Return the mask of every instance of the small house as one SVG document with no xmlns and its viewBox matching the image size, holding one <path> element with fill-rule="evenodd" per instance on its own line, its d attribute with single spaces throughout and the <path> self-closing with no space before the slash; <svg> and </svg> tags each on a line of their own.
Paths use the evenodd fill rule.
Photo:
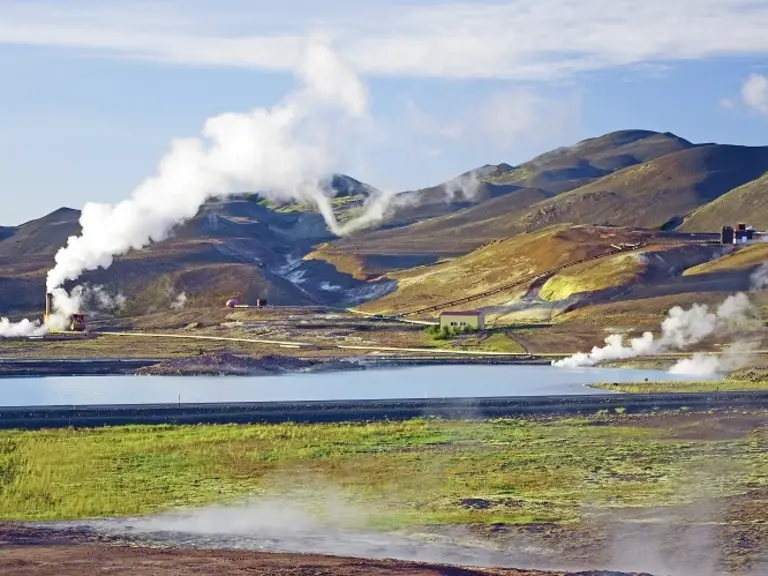
<svg viewBox="0 0 768 576">
<path fill-rule="evenodd" d="M 441 329 L 446 328 L 454 330 L 459 330 L 469 328 L 480 330 L 484 330 L 484 313 L 480 311 L 471 310 L 469 311 L 452 311 L 442 312 L 439 317 Z"/>
</svg>

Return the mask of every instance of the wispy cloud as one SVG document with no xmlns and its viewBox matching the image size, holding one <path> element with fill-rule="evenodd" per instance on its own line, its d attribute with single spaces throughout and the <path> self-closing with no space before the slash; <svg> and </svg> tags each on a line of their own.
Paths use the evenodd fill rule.
<svg viewBox="0 0 768 576">
<path fill-rule="evenodd" d="M 514 89 L 494 91 L 486 98 L 454 115 L 433 113 L 420 107 L 412 100 L 406 100 L 405 126 L 398 133 L 412 135 L 419 144 L 421 152 L 428 156 L 438 156 L 446 149 L 457 145 L 490 149 L 508 160 L 523 150 L 540 149 L 556 145 L 577 135 L 581 117 L 581 97 L 577 91 L 570 91 L 555 98 L 548 97 L 533 89 Z"/>
<path fill-rule="evenodd" d="M 5 0 L 0 6 L 0 43 L 64 46 L 135 58 L 183 64 L 235 66 L 287 71 L 295 66 L 305 37 L 314 31 L 331 36 L 342 56 L 363 72 L 371 75 L 469 78 L 544 79 L 618 66 L 701 58 L 715 55 L 768 53 L 768 3 L 756 0 L 571 0 L 519 0 L 502 3 L 488 0 L 473 2 L 411 3 L 406 6 L 393 0 L 370 3 L 347 0 L 287 0 L 277 3 L 260 0 L 221 0 L 216 3 L 202 0 L 126 0 L 108 4 L 91 0 L 70 0 L 66 3 L 50 0 Z"/>
<path fill-rule="evenodd" d="M 741 93 L 743 103 L 750 108 L 762 114 L 768 114 L 768 77 L 760 74 L 751 74 L 745 81 L 742 86 Z"/>
</svg>

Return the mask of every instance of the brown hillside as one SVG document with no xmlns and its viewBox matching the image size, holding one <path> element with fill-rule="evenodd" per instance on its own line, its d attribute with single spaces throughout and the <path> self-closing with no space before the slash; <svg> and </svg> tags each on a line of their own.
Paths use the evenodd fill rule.
<svg viewBox="0 0 768 576">
<path fill-rule="evenodd" d="M 389 275 L 398 281 L 397 291 L 360 307 L 364 310 L 374 312 L 407 311 L 483 292 L 499 286 L 544 273 L 558 266 L 611 251 L 611 244 L 619 242 L 639 242 L 651 236 L 647 231 L 589 226 L 556 226 L 543 230 L 493 242 L 466 255 L 445 263 Z M 526 290 L 522 287 L 494 297 L 499 302 L 509 301 Z M 483 306 L 491 302 L 481 302 Z"/>
<path fill-rule="evenodd" d="M 680 231 L 693 232 L 718 231 L 725 223 L 733 226 L 739 222 L 746 222 L 762 230 L 768 229 L 768 173 L 760 177 L 732 190 L 708 204 L 697 209 L 688 216 L 680 227 Z"/>
<path fill-rule="evenodd" d="M 693 147 L 691 143 L 670 133 L 661 133 L 644 130 L 624 130 L 585 140 L 574 145 L 543 154 L 517 167 L 513 167 L 507 164 L 487 165 L 465 173 L 452 180 L 437 186 L 399 194 L 388 217 L 387 227 L 400 226 L 420 220 L 451 214 L 524 189 L 533 189 L 547 197 L 580 187 L 620 169 Z"/>
<path fill-rule="evenodd" d="M 768 243 L 755 244 L 755 245 L 731 248 L 722 256 L 709 262 L 690 268 L 685 271 L 684 275 L 689 276 L 718 273 L 733 274 L 748 274 L 757 267 L 768 262 Z"/>
<path fill-rule="evenodd" d="M 203 207 L 196 217 L 177 229 L 171 238 L 118 258 L 108 270 L 101 269 L 85 273 L 78 282 L 103 285 L 112 293 L 120 292 L 129 298 L 126 312 L 140 314 L 159 309 L 170 309 L 170 305 L 182 291 L 188 298 L 187 305 L 220 306 L 229 297 L 239 297 L 248 302 L 263 297 L 275 304 L 332 304 L 358 301 L 362 294 L 377 287 L 354 279 L 323 262 L 302 262 L 301 257 L 308 252 L 313 244 L 330 237 L 318 214 L 297 212 L 278 213 L 250 200 L 238 199 L 226 202 L 213 202 Z M 60 210 L 51 215 L 16 228 L 14 235 L 0 242 L 0 312 L 14 314 L 39 311 L 43 298 L 46 272 L 53 266 L 55 253 L 77 229 L 78 211 Z"/>
<path fill-rule="evenodd" d="M 487 165 L 464 173 L 446 182 L 427 188 L 402 192 L 396 195 L 387 213 L 386 226 L 402 226 L 416 221 L 452 213 L 518 190 L 521 186 L 492 183 L 487 179 L 513 169 L 507 163 L 499 165 Z"/>
<path fill-rule="evenodd" d="M 360 278 L 370 278 L 392 271 L 436 262 L 439 258 L 466 254 L 486 243 L 489 238 L 484 234 L 470 235 L 462 233 L 460 226 L 486 220 L 501 214 L 514 213 L 551 196 L 543 191 L 531 189 L 520 189 L 512 193 L 495 198 L 471 208 L 452 214 L 415 223 L 405 228 L 366 232 L 323 244 L 306 258 L 328 261 L 342 271 Z M 411 244 L 415 235 L 419 238 L 417 249 Z"/>
<path fill-rule="evenodd" d="M 44 217 L 31 221 L 14 228 L 9 228 L 10 234 L 4 239 L 0 235 L 0 257 L 11 257 L 54 254 L 61 246 L 65 245 L 68 238 L 80 232 L 79 220 L 80 212 L 69 208 L 61 208 Z"/>
<path fill-rule="evenodd" d="M 472 208 L 398 229 L 363 232 L 353 237 L 332 242 L 316 255 L 333 261 L 351 253 L 358 254 L 447 255 L 467 253 L 489 241 L 564 223 L 587 224 L 673 229 L 688 213 L 726 193 L 733 188 L 760 176 L 768 167 L 768 148 L 719 145 L 709 145 L 690 148 L 615 172 L 583 187 L 548 198 L 526 207 L 524 202 L 516 203 L 516 194 L 530 201 L 537 192 L 517 193 L 495 199 Z"/>
<path fill-rule="evenodd" d="M 543 189 L 551 193 L 558 193 L 577 188 L 617 170 L 645 162 L 676 152 L 693 147 L 691 143 L 670 133 L 660 133 L 644 130 L 622 130 L 582 141 L 573 146 L 561 148 L 541 155 L 525 163 L 518 168 L 491 180 L 500 184 L 512 184 Z"/>
<path fill-rule="evenodd" d="M 542 226 L 564 222 L 606 224 L 652 228 L 675 228 L 689 212 L 717 198 L 730 190 L 763 174 L 768 168 L 768 147 L 749 147 L 713 145 L 694 148 L 671 154 L 646 163 L 621 170 L 590 184 L 533 206 L 509 225 L 503 222 L 493 222 L 493 228 L 513 233 L 538 228 Z"/>
</svg>

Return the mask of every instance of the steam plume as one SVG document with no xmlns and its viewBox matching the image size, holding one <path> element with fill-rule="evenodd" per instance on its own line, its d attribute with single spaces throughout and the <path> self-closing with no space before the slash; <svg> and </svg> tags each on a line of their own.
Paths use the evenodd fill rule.
<svg viewBox="0 0 768 576">
<path fill-rule="evenodd" d="M 670 373 L 677 374 L 707 376 L 725 374 L 746 366 L 754 359 L 760 346 L 760 341 L 749 341 L 737 340 L 725 348 L 722 353 L 718 355 L 702 353 L 696 353 L 692 357 L 680 360 L 670 369 Z M 754 271 L 750 278 L 752 290 L 763 290 L 768 288 L 768 264 L 763 264 Z"/>
<path fill-rule="evenodd" d="M 170 307 L 174 310 L 181 310 L 186 305 L 187 299 L 186 293 L 183 292 L 177 295 L 171 303 Z"/>
<path fill-rule="evenodd" d="M 720 355 L 701 353 L 695 353 L 692 357 L 680 360 L 670 369 L 670 373 L 675 374 L 702 376 L 709 376 L 719 374 L 725 374 L 748 365 L 759 348 L 759 342 L 736 342 L 726 347 Z"/>
<path fill-rule="evenodd" d="M 337 223 L 332 211 L 329 197 L 322 192 L 319 182 L 332 170 L 334 159 L 329 151 L 330 136 L 350 120 L 360 120 L 365 117 L 368 106 L 367 90 L 354 73 L 340 62 L 324 42 L 316 39 L 311 42 L 297 71 L 297 88 L 274 107 L 242 113 L 227 113 L 208 119 L 204 125 L 201 138 L 175 139 L 167 155 L 160 161 L 157 174 L 141 183 L 128 198 L 114 205 L 90 203 L 84 207 L 80 220 L 82 235 L 70 237 L 66 246 L 57 253 L 55 266 L 47 275 L 47 289 L 52 291 L 77 278 L 85 271 L 110 267 L 114 257 L 167 238 L 175 225 L 195 216 L 202 204 L 210 197 L 255 190 L 275 200 L 292 200 L 312 203 L 324 217 L 330 230 L 339 235 L 359 227 L 376 216 L 377 206 L 342 226 Z"/>
<path fill-rule="evenodd" d="M 750 278 L 751 282 L 751 286 L 752 290 L 764 290 L 768 289 L 768 263 L 765 263 L 760 266 L 752 273 Z"/>
<path fill-rule="evenodd" d="M 729 297 L 712 312 L 707 305 L 694 304 L 688 311 L 679 306 L 672 308 L 661 325 L 661 335 L 657 338 L 650 332 L 646 332 L 640 337 L 631 339 L 625 346 L 622 335 L 613 334 L 605 339 L 606 345 L 602 347 L 596 347 L 589 353 L 578 353 L 568 358 L 553 362 L 554 366 L 569 367 L 593 366 L 601 361 L 626 359 L 658 353 L 670 350 L 682 350 L 698 343 L 716 332 L 734 332 L 748 324 L 753 314 L 753 308 L 746 294 L 739 293 Z"/>
<path fill-rule="evenodd" d="M 48 327 L 39 322 L 35 322 L 25 319 L 17 323 L 13 323 L 5 316 L 0 319 L 0 338 L 28 337 L 31 336 L 41 336 L 48 333 Z"/>
</svg>

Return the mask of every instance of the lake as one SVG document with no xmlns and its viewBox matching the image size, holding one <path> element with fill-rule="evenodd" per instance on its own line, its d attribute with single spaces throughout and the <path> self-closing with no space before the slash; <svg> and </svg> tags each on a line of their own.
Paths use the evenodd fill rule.
<svg viewBox="0 0 768 576">
<path fill-rule="evenodd" d="M 589 383 L 606 382 L 665 381 L 686 379 L 663 371 L 601 368 L 564 369 L 547 366 L 507 365 L 442 365 L 429 366 L 247 377 L 169 376 L 100 376 L 40 377 L 0 379 L 0 406 L 68 406 L 138 404 L 298 401 L 447 398 L 592 394 L 605 394 L 610 392 L 585 387 Z"/>
</svg>

